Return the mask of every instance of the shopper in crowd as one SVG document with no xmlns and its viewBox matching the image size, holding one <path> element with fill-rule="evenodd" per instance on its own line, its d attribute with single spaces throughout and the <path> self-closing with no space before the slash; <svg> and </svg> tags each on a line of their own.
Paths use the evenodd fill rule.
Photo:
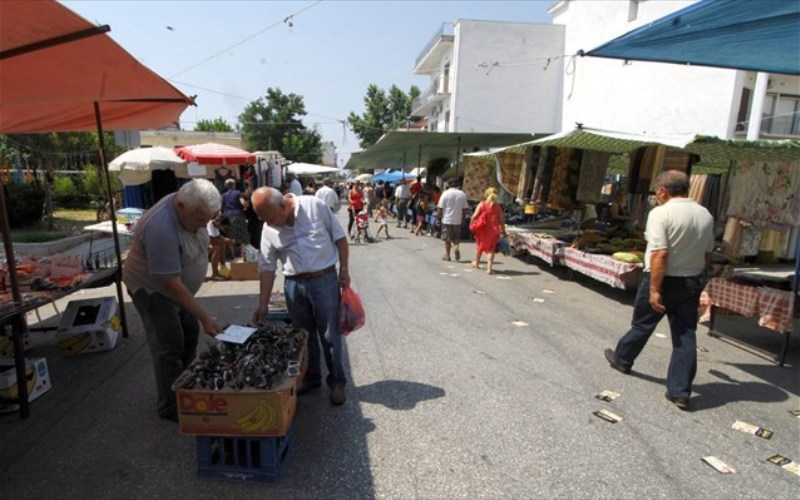
<svg viewBox="0 0 800 500">
<path fill-rule="evenodd" d="M 647 241 L 644 274 L 635 299 L 631 328 L 618 342 L 615 350 L 605 349 L 605 356 L 611 367 L 623 373 L 629 374 L 635 361 L 664 315 L 668 317 L 673 348 L 667 375 L 665 398 L 682 410 L 687 410 L 697 366 L 696 337 L 699 299 L 703 286 L 702 275 L 714 246 L 713 218 L 707 209 L 688 197 L 690 183 L 687 174 L 676 170 L 668 170 L 657 178 L 656 200 L 659 205 L 648 213 L 645 235 Z"/>
<path fill-rule="evenodd" d="M 362 194 L 364 200 L 364 204 L 366 208 L 368 216 L 371 218 L 374 211 L 376 207 L 377 199 L 374 187 L 372 186 L 371 182 L 367 181 L 364 186 Z"/>
<path fill-rule="evenodd" d="M 498 201 L 498 196 L 496 188 L 490 187 L 485 191 L 483 200 L 477 206 L 475 211 L 472 216 L 472 220 L 479 218 L 482 213 L 485 218 L 486 223 L 483 227 L 473 232 L 476 243 L 476 254 L 474 259 L 471 264 L 473 268 L 480 269 L 481 258 L 484 253 L 487 255 L 487 261 L 486 274 L 493 274 L 493 267 L 496 250 L 496 246 L 501 236 L 506 236 L 504 213 L 502 207 Z"/>
<path fill-rule="evenodd" d="M 458 187 L 456 180 L 451 180 L 448 184 L 448 188 L 442 194 L 437 205 L 437 219 L 442 223 L 442 230 L 445 234 L 445 251 L 444 260 L 450 261 L 451 248 L 453 249 L 456 261 L 459 261 L 461 257 L 460 250 L 460 245 L 462 229 L 462 225 L 468 206 L 466 195 Z"/>
<path fill-rule="evenodd" d="M 303 190 L 302 185 L 295 175 L 291 173 L 287 173 L 286 180 L 288 184 L 286 193 L 287 192 L 291 193 L 297 196 L 301 196 L 303 194 Z"/>
<path fill-rule="evenodd" d="M 364 200 L 362 192 L 361 184 L 359 181 L 355 181 L 348 192 L 348 215 L 349 219 L 348 224 L 348 233 L 351 237 L 355 237 L 355 234 L 352 230 L 355 220 L 356 215 L 364 208 Z"/>
<path fill-rule="evenodd" d="M 237 188 L 235 179 L 227 179 L 224 184 L 225 188 L 222 194 L 222 214 L 228 218 L 229 224 L 225 235 L 234 241 L 240 248 L 240 255 L 244 256 L 244 248 L 249 240 L 249 236 L 246 218 L 244 214 L 246 200 L 244 198 L 243 193 Z"/>
<path fill-rule="evenodd" d="M 301 394 L 321 386 L 321 362 L 320 342 L 328 372 L 326 383 L 331 390 L 330 400 L 333 405 L 343 405 L 346 399 L 346 378 L 343 366 L 343 340 L 338 328 L 340 286 L 349 286 L 348 261 L 349 256 L 346 234 L 328 206 L 317 197 L 285 195 L 272 188 L 264 187 L 256 190 L 252 196 L 254 209 L 264 224 L 259 255 L 260 287 L 259 304 L 251 319 L 254 324 L 262 324 L 266 319 L 278 262 L 280 261 L 284 277 L 284 292 L 293 327 L 309 331 L 308 352 L 308 371 L 297 394 Z M 340 264 L 337 278 L 336 262 Z"/>
<path fill-rule="evenodd" d="M 375 237 L 378 237 L 382 228 L 384 231 L 387 239 L 391 239 L 391 238 L 388 232 L 388 219 L 392 216 L 389 207 L 389 200 L 383 199 L 380 204 L 378 208 L 375 220 L 379 225 L 378 229 L 376 232 Z"/>
<path fill-rule="evenodd" d="M 177 409 L 175 396 L 171 388 L 173 383 L 194 358 L 199 334 L 198 320 L 206 334 L 214 336 L 221 332 L 221 327 L 194 297 L 207 275 L 209 238 L 205 226 L 220 210 L 221 196 L 212 182 L 197 178 L 185 184 L 175 193 L 167 195 L 145 213 L 136 224 L 130 250 L 123 266 L 123 281 L 142 321 L 153 361 L 158 398 L 157 411 L 160 418 L 177 421 Z"/>
<path fill-rule="evenodd" d="M 402 223 L 404 228 L 408 228 L 409 217 L 407 212 L 411 194 L 409 186 L 401 179 L 394 192 L 394 195 L 396 207 L 397 221 L 397 228 L 400 228 Z"/>
<path fill-rule="evenodd" d="M 416 225 L 412 227 L 413 231 L 416 236 L 419 236 L 425 224 L 428 206 L 428 202 L 427 197 L 423 192 L 418 193 L 418 200 L 415 205 Z"/>
<path fill-rule="evenodd" d="M 334 213 L 338 213 L 341 205 L 339 197 L 335 190 L 332 188 L 333 182 L 330 178 L 323 180 L 323 187 L 316 191 L 315 196 L 323 200 L 330 208 Z"/>
<path fill-rule="evenodd" d="M 417 210 L 418 206 L 424 186 L 422 181 L 422 177 L 418 175 L 413 183 L 411 183 L 409 187 L 411 198 L 410 198 L 408 207 L 411 211 L 410 218 L 412 227 L 411 228 L 411 232 L 415 232 L 415 226 L 417 218 Z"/>
<path fill-rule="evenodd" d="M 211 280 L 230 279 L 230 270 L 225 264 L 228 248 L 233 249 L 235 242 L 221 233 L 229 224 L 228 218 L 220 213 L 216 218 L 209 221 L 206 227 L 209 237 L 211 248 L 211 265 L 212 271 Z"/>
<path fill-rule="evenodd" d="M 316 186 L 315 182 L 312 180 L 308 182 L 306 186 L 303 194 L 312 196 L 315 195 L 316 191 Z"/>
<path fill-rule="evenodd" d="M 249 237 L 248 242 L 252 247 L 257 249 L 260 245 L 263 223 L 258 218 L 252 206 L 252 188 L 248 187 L 243 194 L 244 204 L 244 211 L 247 222 L 247 226 Z"/>
</svg>

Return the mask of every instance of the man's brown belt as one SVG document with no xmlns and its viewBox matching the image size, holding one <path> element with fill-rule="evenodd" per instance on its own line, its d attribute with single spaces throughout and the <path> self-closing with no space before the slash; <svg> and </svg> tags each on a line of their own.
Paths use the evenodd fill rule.
<svg viewBox="0 0 800 500">
<path fill-rule="evenodd" d="M 290 275 L 285 277 L 286 279 L 299 280 L 306 280 L 323 276 L 330 272 L 335 271 L 335 265 L 332 265 L 320 271 L 302 273 L 294 275 Z"/>
</svg>

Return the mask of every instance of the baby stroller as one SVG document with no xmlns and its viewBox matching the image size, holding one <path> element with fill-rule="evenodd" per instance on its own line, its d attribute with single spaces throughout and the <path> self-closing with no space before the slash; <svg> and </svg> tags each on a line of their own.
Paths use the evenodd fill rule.
<svg viewBox="0 0 800 500">
<path fill-rule="evenodd" d="M 356 232 L 354 239 L 354 243 L 361 244 L 374 241 L 369 229 L 369 217 L 368 213 L 364 208 L 355 216 Z"/>
</svg>

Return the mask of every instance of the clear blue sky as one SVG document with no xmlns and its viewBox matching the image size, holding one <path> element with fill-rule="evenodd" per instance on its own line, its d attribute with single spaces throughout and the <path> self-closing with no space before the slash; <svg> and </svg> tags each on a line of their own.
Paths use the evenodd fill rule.
<svg viewBox="0 0 800 500">
<path fill-rule="evenodd" d="M 198 120 L 221 117 L 234 126 L 247 103 L 265 95 L 267 87 L 278 87 L 284 94 L 293 93 L 303 96 L 307 112 L 304 122 L 309 127 L 318 126 L 324 140 L 335 142 L 341 165 L 350 152 L 359 150 L 356 137 L 340 123 L 353 111 L 363 113 L 363 99 L 368 85 L 373 83 L 386 90 L 394 83 L 406 92 L 414 83 L 424 91 L 430 83 L 427 77 L 413 75 L 414 60 L 442 25 L 461 19 L 497 20 L 549 24 L 553 21 L 547 11 L 556 0 L 500 1 L 254 1 L 108 1 L 79 0 L 62 2 L 69 8 L 91 22 L 111 25 L 110 36 L 135 57 L 188 95 L 197 95 L 197 107 L 191 107 L 181 117 L 181 127 L 190 131 Z M 282 21 L 293 14 L 291 27 Z"/>
</svg>

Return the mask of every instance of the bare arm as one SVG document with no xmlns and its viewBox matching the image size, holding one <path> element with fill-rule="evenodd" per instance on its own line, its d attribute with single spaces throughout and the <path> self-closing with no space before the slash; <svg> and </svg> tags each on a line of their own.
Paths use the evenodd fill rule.
<svg viewBox="0 0 800 500">
<path fill-rule="evenodd" d="M 194 316 L 201 322 L 204 332 L 209 335 L 215 336 L 223 330 L 216 321 L 199 303 L 186 287 L 179 277 L 175 277 L 167 279 L 162 282 L 167 293 L 185 310 Z"/>
<path fill-rule="evenodd" d="M 668 260 L 668 251 L 664 249 L 652 251 L 650 265 L 650 280 L 649 301 L 651 306 L 655 311 L 663 313 L 666 309 L 662 302 L 661 293 L 661 289 L 666 272 Z"/>
<path fill-rule="evenodd" d="M 262 271 L 259 275 L 259 304 L 251 319 L 251 323 L 255 325 L 263 325 L 268 312 L 269 302 L 275 278 L 275 271 Z"/>
<path fill-rule="evenodd" d="M 340 263 L 339 279 L 342 287 L 349 286 L 351 281 L 348 268 L 349 264 L 349 247 L 346 238 L 342 238 L 334 242 L 337 246 L 339 254 L 339 265 Z"/>
</svg>

